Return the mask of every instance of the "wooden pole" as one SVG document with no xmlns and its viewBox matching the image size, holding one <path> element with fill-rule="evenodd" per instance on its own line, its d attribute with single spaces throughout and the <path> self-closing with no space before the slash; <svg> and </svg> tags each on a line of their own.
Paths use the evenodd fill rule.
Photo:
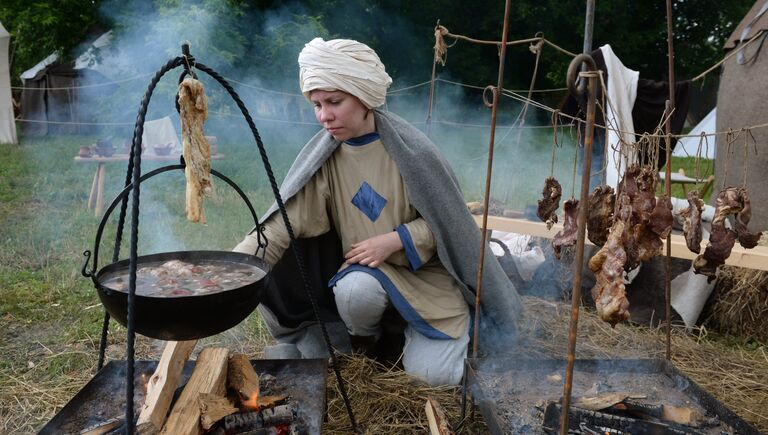
<svg viewBox="0 0 768 435">
<path fill-rule="evenodd" d="M 435 51 L 433 57 L 431 76 L 429 99 L 428 100 L 428 111 L 426 121 L 426 134 L 429 138 L 431 131 L 431 121 L 432 115 L 436 81 L 436 67 L 438 60 L 437 45 L 436 41 Z M 440 21 L 438 19 L 436 26 L 437 29 Z"/>
<path fill-rule="evenodd" d="M 666 148 L 665 194 L 668 200 L 671 200 L 671 166 L 672 162 L 671 149 L 671 126 L 672 116 L 675 106 L 675 84 L 674 55 L 672 21 L 672 0 L 666 0 L 667 38 L 668 51 L 669 91 L 669 99 L 667 103 L 665 116 Z M 665 266 L 665 313 L 666 335 L 666 359 L 671 360 L 671 232 L 667 237 Z"/>
<path fill-rule="evenodd" d="M 583 72 L 579 75 L 587 79 L 587 114 L 584 143 L 584 155 L 581 185 L 581 192 L 578 211 L 577 230 L 576 256 L 573 266 L 573 279 L 571 312 L 565 382 L 563 392 L 563 405 L 562 409 L 560 435 L 568 434 L 568 419 L 573 380 L 573 370 L 575 362 L 575 354 L 581 293 L 582 269 L 583 265 L 586 227 L 589 199 L 589 187 L 595 119 L 597 82 L 598 73 L 595 69 L 594 61 L 587 54 L 581 54 L 573 60 L 569 69 L 568 87 L 575 90 L 575 70 L 581 67 L 582 62 L 587 63 L 588 72 Z"/>
<path fill-rule="evenodd" d="M 499 49 L 499 63 L 497 87 L 493 89 L 493 100 L 491 108 L 491 119 L 489 148 L 484 195 L 483 218 L 481 230 L 481 237 L 480 254 L 476 285 L 474 332 L 472 354 L 473 358 L 477 358 L 478 348 L 481 297 L 482 291 L 482 280 L 484 267 L 485 253 L 485 249 L 487 242 L 487 225 L 494 149 L 495 134 L 499 96 L 503 88 L 504 66 L 507 43 L 509 22 L 510 0 L 506 0 L 505 7 L 503 24 L 502 37 Z"/>
</svg>

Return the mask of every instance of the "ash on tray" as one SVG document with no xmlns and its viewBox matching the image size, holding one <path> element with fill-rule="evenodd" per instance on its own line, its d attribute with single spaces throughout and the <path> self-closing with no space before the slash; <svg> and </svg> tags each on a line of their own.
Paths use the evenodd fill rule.
<svg viewBox="0 0 768 435">
<path fill-rule="evenodd" d="M 759 433 L 726 408 L 663 360 L 577 360 L 573 378 L 572 398 L 591 397 L 614 392 L 642 398 L 643 402 L 689 409 L 693 412 L 707 418 L 708 426 L 696 428 L 692 433 L 707 434 Z M 543 434 L 544 411 L 549 403 L 558 401 L 562 398 L 565 369 L 565 360 L 470 360 L 468 375 L 473 394 L 476 399 L 491 433 L 506 434 Z"/>
</svg>

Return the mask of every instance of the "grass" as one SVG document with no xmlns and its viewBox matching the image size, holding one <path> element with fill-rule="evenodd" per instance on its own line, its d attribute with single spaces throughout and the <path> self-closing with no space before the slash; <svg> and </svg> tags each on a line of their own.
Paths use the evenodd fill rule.
<svg viewBox="0 0 768 435">
<path fill-rule="evenodd" d="M 73 162 L 79 147 L 94 142 L 95 136 L 58 136 L 37 139 L 22 137 L 22 145 L 0 145 L 0 274 L 0 433 L 30 433 L 39 429 L 92 377 L 95 370 L 103 312 L 91 282 L 80 275 L 84 249 L 92 249 L 99 220 L 86 205 L 95 166 Z M 142 184 L 139 247 L 139 254 L 182 249 L 231 249 L 254 224 L 243 202 L 222 182 L 216 182 L 216 197 L 206 203 L 207 226 L 188 224 L 184 218 L 184 179 L 180 172 L 162 174 Z M 551 130 L 528 130 L 518 139 L 516 132 L 497 134 L 492 195 L 515 209 L 536 201 L 544 179 L 552 171 L 561 181 L 566 195 L 572 190 L 574 147 L 570 139 L 558 150 L 552 166 Z M 436 129 L 433 137 L 455 169 L 468 201 L 482 198 L 487 160 L 488 137 L 484 130 L 466 132 L 448 127 Z M 226 156 L 212 166 L 234 180 L 242 188 L 260 213 L 274 200 L 252 139 L 220 141 L 219 151 Z M 255 313 L 235 329 L 205 340 L 209 344 L 219 344 L 255 356 L 270 339 Z M 282 180 L 298 148 L 296 144 L 284 144 L 265 133 L 265 142 L 277 179 Z M 125 176 L 125 163 L 109 163 L 104 193 L 107 204 L 119 191 Z M 125 328 L 112 322 L 106 356 L 111 359 L 125 358 Z M 106 264 L 113 253 L 116 213 L 110 217 L 100 246 L 100 267 Z M 158 358 L 161 348 L 155 341 L 140 337 L 137 342 L 137 358 Z M 689 174 L 690 161 L 675 159 Z M 145 161 L 142 165 L 143 174 L 157 166 Z M 119 258 L 126 258 L 128 242 L 124 244 Z"/>
</svg>

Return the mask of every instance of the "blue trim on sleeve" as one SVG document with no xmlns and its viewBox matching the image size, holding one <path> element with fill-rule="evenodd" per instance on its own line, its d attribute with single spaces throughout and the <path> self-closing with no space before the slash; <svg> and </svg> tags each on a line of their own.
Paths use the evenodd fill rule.
<svg viewBox="0 0 768 435">
<path fill-rule="evenodd" d="M 414 271 L 420 268 L 423 264 L 419 256 L 408 228 L 404 224 L 400 224 L 396 229 L 404 248 L 406 256 L 410 265 L 410 270 Z"/>
<path fill-rule="evenodd" d="M 372 268 L 358 264 L 353 264 L 338 272 L 330 281 L 328 286 L 331 287 L 335 286 L 336 282 L 349 273 L 355 271 L 367 273 L 377 279 L 387 293 L 393 305 L 408 324 L 417 331 L 430 339 L 451 340 L 453 338 L 430 325 L 427 321 L 423 319 L 403 296 L 397 288 L 387 276 L 379 268 Z"/>
<path fill-rule="evenodd" d="M 372 142 L 380 139 L 380 136 L 378 132 L 373 132 L 354 138 L 349 139 L 343 142 L 353 146 L 360 146 L 365 145 Z"/>
</svg>

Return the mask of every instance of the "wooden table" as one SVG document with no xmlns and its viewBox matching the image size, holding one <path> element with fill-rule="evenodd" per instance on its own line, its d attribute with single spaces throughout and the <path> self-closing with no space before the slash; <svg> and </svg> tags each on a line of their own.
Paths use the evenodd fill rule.
<svg viewBox="0 0 768 435">
<path fill-rule="evenodd" d="M 488 216 L 487 229 L 531 235 L 536 237 L 553 238 L 556 233 L 562 229 L 562 223 L 554 224 L 552 228 L 548 231 L 546 224 L 542 222 L 492 216 Z M 737 244 L 732 250 L 730 255 L 724 264 L 752 269 L 768 271 L 768 246 L 758 246 L 752 249 L 746 249 Z M 674 233 L 671 237 L 671 257 L 693 260 L 698 256 L 688 249 L 683 235 Z M 472 215 L 478 226 L 482 227 L 482 215 Z M 701 253 L 706 248 L 708 240 L 701 240 Z M 585 244 L 592 244 L 589 240 L 585 240 Z M 665 238 L 662 242 L 666 244 Z"/>
<path fill-rule="evenodd" d="M 106 163 L 117 162 L 127 162 L 129 154 L 115 154 L 108 157 L 98 156 L 84 157 L 78 156 L 74 157 L 75 163 L 96 163 L 97 167 L 92 182 L 88 202 L 88 209 L 94 209 L 96 217 L 102 214 L 104 200 L 103 195 L 104 185 L 106 174 Z M 161 156 L 153 154 L 142 154 L 142 162 L 151 161 L 156 161 L 172 163 L 180 163 L 180 155 L 176 154 Z M 212 160 L 221 160 L 224 156 L 221 154 L 212 155 Z"/>
<path fill-rule="evenodd" d="M 687 176 L 682 168 L 676 172 L 672 172 L 671 175 L 670 180 L 672 184 L 681 184 L 684 194 L 687 195 L 687 189 L 688 185 L 695 185 L 701 182 L 702 186 L 698 197 L 703 198 L 712 186 L 714 180 L 714 176 L 710 175 L 707 179 L 699 180 Z M 665 180 L 665 171 L 659 171 L 659 179 L 661 183 Z"/>
</svg>

